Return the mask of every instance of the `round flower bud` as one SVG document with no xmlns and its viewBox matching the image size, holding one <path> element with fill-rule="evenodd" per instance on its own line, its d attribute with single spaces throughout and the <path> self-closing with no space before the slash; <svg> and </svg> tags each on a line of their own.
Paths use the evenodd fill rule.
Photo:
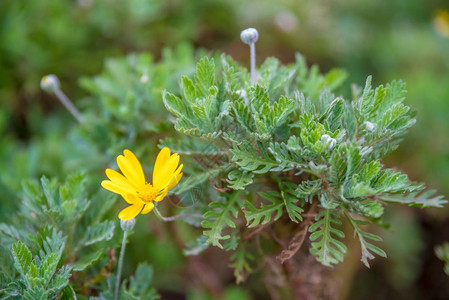
<svg viewBox="0 0 449 300">
<path fill-rule="evenodd" d="M 247 44 L 249 45 L 254 43 L 257 42 L 259 35 L 258 36 L 258 31 L 254 28 L 249 28 L 242 31 L 240 36 L 243 43 Z"/>
<path fill-rule="evenodd" d="M 58 89 L 60 88 L 60 84 L 59 80 L 57 76 L 53 74 L 50 74 L 43 77 L 42 78 L 40 82 L 40 86 L 42 89 L 43 90 L 49 93 L 53 93 Z"/>
<path fill-rule="evenodd" d="M 128 220 L 120 220 L 120 225 L 122 229 L 122 230 L 127 232 L 132 231 L 134 227 L 136 222 L 135 218 Z"/>
<path fill-rule="evenodd" d="M 364 123 L 366 130 L 370 132 L 374 130 L 375 126 L 374 124 L 368 121 L 365 121 Z"/>
<path fill-rule="evenodd" d="M 149 79 L 149 78 L 147 74 L 145 74 L 141 76 L 140 79 L 141 83 L 147 83 Z"/>
<path fill-rule="evenodd" d="M 336 143 L 336 139 L 330 137 L 329 135 L 325 134 L 321 136 L 320 140 L 328 145 L 328 148 L 326 149 L 330 149 L 329 150 L 333 148 L 334 146 L 335 148 Z"/>
</svg>

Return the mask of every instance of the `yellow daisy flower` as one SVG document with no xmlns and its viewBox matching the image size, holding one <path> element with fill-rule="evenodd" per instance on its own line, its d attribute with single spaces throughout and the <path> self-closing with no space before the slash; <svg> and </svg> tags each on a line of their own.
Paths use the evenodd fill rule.
<svg viewBox="0 0 449 300">
<path fill-rule="evenodd" d="M 117 156 L 117 163 L 123 175 L 118 172 L 111 169 L 106 169 L 105 173 L 109 180 L 105 180 L 101 182 L 102 187 L 112 192 L 119 194 L 131 205 L 122 210 L 117 217 L 123 220 L 129 220 L 134 218 L 140 213 L 145 214 L 149 213 L 155 207 L 154 202 L 159 202 L 163 200 L 169 190 L 173 188 L 180 180 L 183 174 L 181 171 L 184 164 L 178 165 L 180 156 L 176 153 L 170 154 L 170 149 L 165 147 L 158 154 L 154 167 L 152 184 L 146 181 L 142 167 L 139 161 L 133 153 L 129 150 L 124 150 L 124 155 Z"/>
</svg>

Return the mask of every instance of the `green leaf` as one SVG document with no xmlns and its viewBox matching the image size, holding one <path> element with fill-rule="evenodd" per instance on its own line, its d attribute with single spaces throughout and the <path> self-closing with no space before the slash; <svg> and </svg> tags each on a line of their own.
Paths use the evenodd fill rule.
<svg viewBox="0 0 449 300">
<path fill-rule="evenodd" d="M 196 72 L 195 77 L 195 85 L 196 93 L 197 97 L 205 97 L 208 93 L 210 87 L 214 85 L 215 79 L 215 64 L 213 58 L 203 57 L 197 64 Z"/>
<path fill-rule="evenodd" d="M 192 80 L 186 76 L 182 76 L 182 88 L 184 96 L 184 97 L 187 101 L 194 104 L 197 97 L 196 91 Z"/>
<path fill-rule="evenodd" d="M 325 209 L 315 217 L 316 222 L 309 227 L 309 232 L 311 232 L 310 239 L 312 242 L 312 247 L 310 251 L 312 255 L 316 256 L 317 261 L 326 266 L 330 266 L 338 263 L 342 261 L 347 250 L 346 246 L 336 238 L 344 239 L 344 232 L 333 227 L 333 225 L 341 225 L 341 221 L 338 219 L 338 215 L 330 209 Z"/>
<path fill-rule="evenodd" d="M 285 205 L 282 199 L 279 199 L 279 193 L 272 191 L 267 192 L 260 192 L 259 195 L 270 202 L 270 204 L 264 204 L 263 202 L 260 208 L 256 208 L 251 202 L 247 201 L 244 202 L 244 212 L 247 220 L 247 224 L 249 228 L 257 226 L 266 224 L 273 220 L 274 222 L 281 217 L 283 212 L 283 209 Z"/>
<path fill-rule="evenodd" d="M 74 264 L 72 265 L 72 269 L 75 271 L 83 271 L 91 266 L 97 262 L 98 262 L 104 252 L 104 249 L 101 249 L 94 252 L 92 252 L 86 255 L 83 255 L 80 260 L 79 260 Z"/>
<path fill-rule="evenodd" d="M 209 209 L 204 215 L 205 220 L 200 223 L 204 229 L 203 233 L 207 238 L 207 242 L 222 249 L 223 249 L 223 245 L 221 243 L 222 240 L 226 240 L 232 237 L 228 234 L 224 235 L 222 233 L 223 229 L 227 226 L 231 228 L 235 228 L 236 224 L 232 218 L 237 218 L 238 214 L 239 207 L 241 206 L 240 193 L 235 193 L 225 202 L 213 202 L 209 204 Z"/>
<path fill-rule="evenodd" d="M 153 269 L 150 265 L 145 262 L 141 263 L 139 263 L 136 269 L 135 275 L 130 277 L 130 285 L 128 290 L 133 293 L 137 295 L 138 295 L 146 291 L 150 286 L 152 282 L 153 278 Z"/>
<path fill-rule="evenodd" d="M 444 199 L 444 196 L 440 195 L 436 195 L 436 190 L 429 190 L 422 192 L 416 192 L 405 194 L 383 194 L 378 197 L 381 200 L 388 202 L 396 203 L 401 204 L 405 204 L 409 206 L 416 207 L 424 208 L 429 207 L 441 207 L 449 201 Z"/>
<path fill-rule="evenodd" d="M 244 190 L 245 187 L 253 182 L 253 180 L 254 174 L 249 172 L 243 171 L 239 169 L 235 169 L 228 173 L 228 177 L 227 182 L 229 183 L 228 187 L 235 190 Z"/>
<path fill-rule="evenodd" d="M 305 199 L 306 201 L 311 203 L 313 196 L 318 194 L 321 191 L 322 187 L 322 182 L 321 178 L 316 180 L 312 180 L 302 181 L 300 185 L 298 185 L 297 190 L 296 190 L 298 194 L 299 197 Z"/>
<path fill-rule="evenodd" d="M 60 259 L 60 257 L 59 253 L 51 253 L 50 255 L 46 256 L 44 260 L 41 262 L 41 266 L 40 267 L 42 279 L 43 279 L 42 283 L 45 287 L 49 282 L 50 280 L 53 276 L 55 272 Z"/>
<path fill-rule="evenodd" d="M 192 241 L 186 244 L 186 249 L 183 250 L 183 254 L 187 256 L 193 255 L 197 255 L 207 249 L 210 245 L 207 240 L 208 240 L 208 237 L 204 235 L 200 235 L 195 241 Z"/>
<path fill-rule="evenodd" d="M 58 293 L 63 289 L 69 284 L 69 279 L 71 276 L 71 266 L 68 265 L 64 265 L 64 266 L 60 268 L 49 283 L 47 291 L 53 293 Z"/>
<path fill-rule="evenodd" d="M 234 148 L 230 151 L 233 155 L 232 160 L 239 166 L 243 169 L 257 174 L 261 174 L 266 173 L 277 166 L 278 166 L 277 162 L 271 158 L 266 149 L 261 143 L 258 143 L 258 148 L 262 156 L 257 155 L 255 148 L 251 144 L 247 143 L 244 143 L 239 146 L 235 145 L 234 144 Z"/>
<path fill-rule="evenodd" d="M 56 206 L 56 181 L 50 181 L 47 177 L 43 176 L 41 178 L 41 183 L 44 194 L 47 200 L 47 206 L 50 208 Z"/>
<path fill-rule="evenodd" d="M 164 91 L 162 95 L 163 101 L 165 106 L 167 110 L 179 118 L 185 119 L 189 119 L 192 114 L 190 107 L 186 106 L 182 100 L 178 97 L 166 91 Z"/>
<path fill-rule="evenodd" d="M 80 242 L 82 245 L 86 246 L 94 244 L 98 242 L 106 240 L 110 240 L 113 236 L 115 228 L 115 224 L 114 222 L 109 220 L 110 221 L 104 221 L 88 227 L 85 235 Z"/>
<path fill-rule="evenodd" d="M 76 294 L 74 290 L 71 285 L 67 285 L 62 292 L 61 298 L 59 299 L 64 300 L 75 300 L 77 299 Z"/>
<path fill-rule="evenodd" d="M 304 210 L 298 205 L 299 203 L 299 198 L 295 190 L 296 186 L 297 185 L 289 183 L 285 183 L 281 185 L 281 188 L 280 195 L 284 203 L 287 213 L 292 222 L 298 223 L 303 220 L 301 214 Z"/>
<path fill-rule="evenodd" d="M 366 267 L 370 267 L 368 260 L 374 259 L 374 255 L 371 253 L 374 253 L 382 257 L 387 257 L 385 252 L 383 250 L 369 242 L 367 240 L 376 241 L 383 241 L 379 236 L 363 231 L 358 225 L 366 225 L 370 223 L 352 218 L 348 213 L 344 213 L 350 222 L 354 229 L 354 235 L 357 236 L 360 242 L 362 253 L 361 260 Z"/>
<path fill-rule="evenodd" d="M 236 279 L 237 284 L 244 282 L 248 274 L 252 272 L 252 269 L 249 263 L 255 259 L 253 255 L 248 251 L 247 247 L 248 247 L 246 243 L 241 243 L 237 250 L 232 254 L 230 258 L 231 264 L 230 266 L 234 269 L 234 275 Z"/>
<path fill-rule="evenodd" d="M 32 259 L 32 255 L 30 251 L 25 244 L 20 241 L 14 243 L 11 250 L 14 259 L 14 263 L 15 267 L 20 274 L 21 276 L 25 278 L 27 273 L 28 273 Z"/>
<path fill-rule="evenodd" d="M 23 299 L 26 300 L 47 300 L 48 298 L 48 293 L 41 287 L 34 287 L 36 288 L 31 288 L 26 290 L 23 296 Z"/>
</svg>

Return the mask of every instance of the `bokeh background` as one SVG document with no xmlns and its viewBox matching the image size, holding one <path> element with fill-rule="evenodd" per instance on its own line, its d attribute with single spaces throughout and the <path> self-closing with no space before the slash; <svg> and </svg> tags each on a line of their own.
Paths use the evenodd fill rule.
<svg viewBox="0 0 449 300">
<path fill-rule="evenodd" d="M 127 70 L 114 60 L 135 52 L 152 53 L 148 60 L 165 59 L 170 62 L 160 68 L 167 70 L 185 70 L 187 74 L 193 70 L 196 50 L 226 52 L 242 63 L 248 64 L 248 49 L 239 39 L 240 30 L 252 26 L 259 30 L 260 38 L 257 44 L 257 58 L 259 63 L 269 56 L 275 56 L 285 63 L 292 62 L 296 52 L 302 53 L 310 63 L 316 63 L 323 72 L 335 67 L 348 70 L 347 96 L 352 84 L 363 85 L 367 76 L 373 75 L 375 85 L 402 78 L 408 85 L 407 103 L 417 111 L 417 122 L 397 151 L 387 158 L 385 164 L 405 171 L 413 180 L 426 182 L 428 187 L 436 189 L 447 198 L 449 194 L 449 4 L 447 0 L 262 0 L 252 1 L 230 0 L 204 1 L 160 0 L 47 0 L 35 1 L 1 0 L 0 5 L 0 154 L 0 219 L 10 215 L 20 203 L 21 180 L 28 178 L 38 178 L 42 175 L 63 177 L 80 167 L 80 161 L 90 160 L 88 145 L 82 157 L 73 147 L 74 140 L 69 137 L 75 122 L 54 98 L 40 90 L 39 83 L 42 76 L 51 73 L 58 74 L 64 91 L 82 110 L 91 107 L 94 100 L 109 91 L 105 83 L 91 79 L 98 74 L 119 76 Z M 340 267 L 350 280 L 341 289 L 341 299 L 447 299 L 449 294 L 449 277 L 443 273 L 443 264 L 434 254 L 434 247 L 449 240 L 449 209 L 425 210 L 389 207 L 388 222 L 394 230 L 378 229 L 385 240 L 384 248 L 389 255 L 388 259 L 376 259 L 369 271 L 359 262 L 356 247 L 347 258 L 348 262 Z M 176 274 L 181 267 L 195 258 L 186 259 L 169 233 L 160 231 L 144 237 L 150 245 L 137 250 L 130 262 L 148 259 L 155 266 L 155 272 L 166 274 L 155 277 L 156 285 L 166 297 L 174 299 L 209 299 L 210 295 L 200 288 L 185 288 L 186 282 Z M 236 287 L 231 277 L 225 287 L 228 299 L 250 299 L 254 297 L 254 281 Z M 163 79 L 152 92 L 159 93 L 161 88 L 178 85 L 176 80 Z M 101 150 L 90 158 L 101 157 Z"/>
</svg>

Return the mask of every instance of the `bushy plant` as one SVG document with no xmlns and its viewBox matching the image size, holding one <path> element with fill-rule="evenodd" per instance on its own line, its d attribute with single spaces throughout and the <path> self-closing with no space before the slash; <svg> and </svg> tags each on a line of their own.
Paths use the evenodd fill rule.
<svg viewBox="0 0 449 300">
<path fill-rule="evenodd" d="M 241 282 L 254 266 L 260 265 L 266 256 L 276 256 L 279 263 L 284 263 L 298 252 L 310 232 L 310 252 L 322 265 L 331 266 L 342 261 L 346 252 L 342 222 L 351 224 L 355 238 L 360 242 L 362 262 L 367 266 L 374 255 L 387 256 L 379 246 L 380 236 L 368 232 L 365 224 L 381 224 L 385 205 L 391 203 L 420 207 L 441 207 L 446 201 L 434 191 L 424 191 L 424 185 L 410 181 L 407 175 L 384 166 L 380 160 L 396 148 L 408 129 L 415 123 L 414 112 L 404 104 L 406 90 L 403 81 L 396 81 L 373 89 L 370 76 L 363 89 L 355 88 L 349 100 L 335 93 L 345 79 L 345 73 L 337 69 L 322 76 L 316 67 L 308 68 L 300 55 L 294 64 L 283 66 L 274 58 L 267 59 L 258 70 L 259 77 L 255 85 L 251 85 L 247 70 L 224 55 L 218 64 L 212 59 L 204 58 L 198 63 L 196 74 L 191 78 L 183 77 L 181 95 L 164 92 L 164 102 L 168 110 L 176 116 L 175 129 L 187 135 L 176 144 L 173 140 L 161 141 L 173 150 L 196 161 L 203 167 L 189 175 L 196 180 L 186 180 L 180 186 L 197 185 L 210 179 L 215 190 L 219 192 L 220 198 L 211 202 L 206 194 L 203 201 L 208 204 L 202 224 L 206 243 L 234 252 L 231 258 L 237 280 Z M 210 178 L 200 178 L 206 171 Z"/>
<path fill-rule="evenodd" d="M 383 216 L 386 205 L 392 203 L 417 207 L 441 207 L 446 201 L 420 183 L 411 182 L 406 174 L 384 166 L 380 160 L 396 149 L 409 128 L 415 124 L 415 113 L 405 103 L 405 85 L 401 80 L 373 88 L 369 76 L 363 88 L 353 87 L 349 98 L 342 89 L 347 73 L 337 69 L 321 75 L 317 66 L 307 67 L 304 57 L 297 55 L 295 63 L 283 65 L 275 58 L 267 58 L 257 71 L 258 78 L 252 83 L 248 70 L 226 55 L 204 57 L 192 68 L 195 57 L 191 48 L 185 46 L 173 55 L 168 54 L 156 64 L 148 54 L 131 55 L 124 59 L 110 60 L 104 73 L 93 79 L 83 79 L 80 83 L 94 95 L 85 104 L 82 123 L 73 129 L 74 149 L 79 149 L 75 166 L 87 174 L 69 176 L 64 184 L 42 177 L 41 183 L 25 182 L 22 201 L 18 208 L 18 217 L 0 225 L 0 238 L 7 249 L 2 256 L 2 292 L 6 297 L 36 299 L 65 297 L 73 299 L 75 294 L 112 300 L 115 278 L 112 274 L 116 258 L 114 250 L 119 244 L 118 226 L 111 218 L 115 200 L 98 191 L 99 170 L 113 165 L 113 158 L 125 148 L 137 149 L 138 156 L 149 157 L 158 141 L 161 148 L 165 146 L 179 154 L 184 165 L 182 181 L 168 194 L 180 204 L 174 211 L 196 230 L 198 238 L 186 246 L 185 255 L 197 255 L 211 246 L 231 252 L 229 263 L 239 284 L 254 272 L 262 273 L 269 293 L 292 297 L 307 295 L 318 297 L 335 297 L 328 268 L 342 262 L 347 251 L 346 233 L 352 233 L 361 245 L 361 261 L 367 266 L 375 256 L 386 256 L 380 245 L 381 237 L 372 232 L 369 225 L 385 226 Z M 147 279 L 152 277 L 152 268 L 144 264 L 137 266 L 135 277 L 121 284 L 122 299 L 156 298 L 157 294 Z M 174 122 L 175 134 L 168 119 Z"/>
</svg>

